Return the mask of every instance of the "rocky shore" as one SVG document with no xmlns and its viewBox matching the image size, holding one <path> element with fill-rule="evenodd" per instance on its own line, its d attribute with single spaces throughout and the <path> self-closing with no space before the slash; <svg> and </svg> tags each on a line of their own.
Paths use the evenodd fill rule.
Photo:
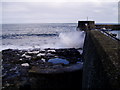
<svg viewBox="0 0 120 90">
<path fill-rule="evenodd" d="M 26 89 L 45 88 L 58 88 L 59 85 L 59 88 L 67 88 L 77 86 L 81 88 L 81 84 L 80 84 L 82 80 L 82 70 L 83 64 L 81 52 L 83 50 L 79 49 L 72 48 L 66 49 L 48 49 L 50 48 L 46 49 L 40 50 L 42 49 L 24 50 L 11 49 L 3 50 L 2 53 L 2 90 L 22 90 L 28 88 Z M 74 80 L 78 80 L 80 82 L 79 84 L 75 83 L 76 81 Z M 74 81 L 74 85 L 73 83 Z M 72 83 L 72 86 L 71 85 Z"/>
</svg>

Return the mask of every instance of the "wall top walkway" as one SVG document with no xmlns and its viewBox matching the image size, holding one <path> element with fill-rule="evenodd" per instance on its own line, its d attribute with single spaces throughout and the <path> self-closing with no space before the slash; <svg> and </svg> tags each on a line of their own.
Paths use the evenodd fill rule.
<svg viewBox="0 0 120 90">
<path fill-rule="evenodd" d="M 120 68 L 120 62 L 119 58 L 120 60 L 118 53 L 119 55 L 120 47 L 120 42 L 115 40 L 114 40 L 108 36 L 105 35 L 99 31 L 92 30 L 94 31 L 90 31 L 90 32 L 94 39 L 95 37 L 95 40 L 96 38 L 98 45 L 99 43 L 105 52 L 107 56 L 108 54 L 108 58 L 111 59 L 111 60 L 115 66 L 116 68 Z"/>
</svg>

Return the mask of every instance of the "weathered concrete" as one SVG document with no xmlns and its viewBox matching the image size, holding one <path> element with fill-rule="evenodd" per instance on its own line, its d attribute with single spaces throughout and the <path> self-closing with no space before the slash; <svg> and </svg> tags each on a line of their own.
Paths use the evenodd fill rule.
<svg viewBox="0 0 120 90">
<path fill-rule="evenodd" d="M 95 22 L 93 21 L 78 21 L 78 27 L 76 28 L 79 28 L 81 30 L 91 30 L 95 29 Z"/>
<path fill-rule="evenodd" d="M 82 89 L 82 69 L 80 64 L 76 64 L 74 65 L 68 66 L 64 68 L 58 69 L 39 69 L 39 67 L 35 67 L 30 70 L 29 73 L 31 78 L 30 81 L 32 85 L 31 86 L 31 90 L 38 89 L 42 90 L 46 88 L 48 89 L 52 88 L 53 89 L 68 88 L 75 88 Z"/>
<path fill-rule="evenodd" d="M 83 75 L 83 90 L 85 89 L 89 90 L 90 89 L 96 88 L 94 89 L 107 89 L 105 88 L 111 89 L 115 89 L 119 90 L 120 88 L 120 57 L 119 59 L 120 51 L 120 43 L 118 41 L 114 40 L 100 32 L 101 31 L 90 30 L 92 31 L 87 31 L 86 34 L 85 42 L 84 47 L 84 51 L 83 56 L 84 54 L 84 60 Z"/>
</svg>

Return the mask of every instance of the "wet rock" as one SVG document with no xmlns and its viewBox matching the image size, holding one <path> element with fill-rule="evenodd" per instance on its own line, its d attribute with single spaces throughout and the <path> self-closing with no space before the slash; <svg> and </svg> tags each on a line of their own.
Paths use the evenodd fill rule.
<svg viewBox="0 0 120 90">
<path fill-rule="evenodd" d="M 40 53 L 36 55 L 39 57 L 44 56 L 45 56 L 45 53 Z"/>
<path fill-rule="evenodd" d="M 48 57 L 54 57 L 54 54 L 48 53 L 45 55 Z"/>
<path fill-rule="evenodd" d="M 34 61 L 41 60 L 41 57 L 37 56 L 36 57 L 32 57 L 31 60 Z"/>
<path fill-rule="evenodd" d="M 39 53 L 46 53 L 46 50 L 42 49 L 44 50 L 40 50 Z"/>
<path fill-rule="evenodd" d="M 46 62 L 46 60 L 44 58 L 40 59 L 44 62 Z"/>
<path fill-rule="evenodd" d="M 24 63 L 20 65 L 23 66 L 28 67 L 30 65 L 28 63 Z"/>
<path fill-rule="evenodd" d="M 38 54 L 40 52 L 38 51 L 31 51 L 26 53 L 30 54 Z"/>
<path fill-rule="evenodd" d="M 53 65 L 52 68 L 54 69 L 58 69 L 63 68 L 62 64 L 56 64 L 58 65 Z"/>
<path fill-rule="evenodd" d="M 11 90 L 16 90 L 22 88 L 20 89 L 25 89 L 25 87 L 30 86 L 30 83 L 28 84 L 27 85 L 28 81 L 32 78 L 28 75 L 34 72 L 38 72 L 43 74 L 54 73 L 64 73 L 67 69 L 69 72 L 70 67 L 66 67 L 68 66 L 72 66 L 70 65 L 78 63 L 81 64 L 81 56 L 79 52 L 75 49 L 48 49 L 42 50 L 38 49 L 30 50 L 17 50 L 7 49 L 2 51 L 3 56 L 2 60 L 3 59 L 2 65 L 3 65 L 2 73 L 3 85 L 4 89 L 13 87 L 12 88 Z M 41 82 L 41 85 L 44 86 L 45 84 Z M 42 76 L 40 80 L 43 80 L 43 78 Z M 74 66 L 72 67 L 76 69 L 76 67 Z M 52 80 L 51 78 L 50 82 Z M 32 80 L 31 83 L 33 83 Z M 75 69 L 70 69 L 73 70 Z"/>
<path fill-rule="evenodd" d="M 24 59 L 20 58 L 19 60 L 22 61 Z"/>
<path fill-rule="evenodd" d="M 54 50 L 47 50 L 47 52 L 57 52 Z"/>
<path fill-rule="evenodd" d="M 13 67 L 15 68 L 12 68 L 8 71 L 16 71 L 17 69 L 17 67 Z"/>
<path fill-rule="evenodd" d="M 31 56 L 24 54 L 23 53 L 22 57 L 29 58 L 31 58 Z"/>
</svg>

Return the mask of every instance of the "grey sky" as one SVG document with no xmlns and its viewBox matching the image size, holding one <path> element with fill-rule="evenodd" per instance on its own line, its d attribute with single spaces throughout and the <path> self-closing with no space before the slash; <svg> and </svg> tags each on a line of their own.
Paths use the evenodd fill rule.
<svg viewBox="0 0 120 90">
<path fill-rule="evenodd" d="M 98 23 L 117 23 L 118 21 L 118 3 L 116 2 L 2 2 L 2 22 L 5 23 L 77 23 L 78 20 L 86 20 L 87 17 L 89 17 L 89 20 L 94 20 Z"/>
</svg>

